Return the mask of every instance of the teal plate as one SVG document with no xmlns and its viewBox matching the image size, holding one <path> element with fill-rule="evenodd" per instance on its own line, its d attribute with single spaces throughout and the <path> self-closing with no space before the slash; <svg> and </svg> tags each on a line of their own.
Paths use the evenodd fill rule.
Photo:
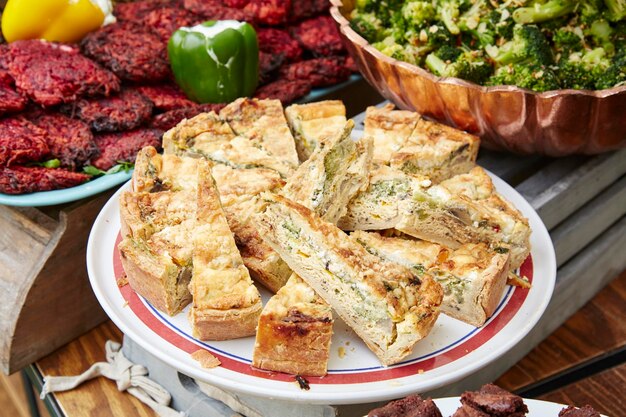
<svg viewBox="0 0 626 417">
<path fill-rule="evenodd" d="M 63 189 L 48 191 L 37 192 L 28 194 L 12 195 L 0 193 L 0 204 L 12 206 L 31 207 L 47 206 L 68 203 L 92 196 L 121 184 L 129 180 L 132 175 L 132 170 L 125 172 L 121 172 L 102 176 L 95 179 L 74 187 Z"/>
<path fill-rule="evenodd" d="M 17 195 L 12 195 L 0 193 L 0 204 L 4 205 L 26 207 L 34 207 L 55 205 L 68 203 L 92 196 L 121 184 L 131 179 L 132 171 L 127 172 L 122 172 L 102 176 L 78 186 L 65 189 L 56 190 Z M 347 81 L 330 87 L 313 89 L 309 94 L 297 102 L 301 103 L 315 101 L 320 99 L 360 80 L 362 76 L 353 73 Z"/>
</svg>

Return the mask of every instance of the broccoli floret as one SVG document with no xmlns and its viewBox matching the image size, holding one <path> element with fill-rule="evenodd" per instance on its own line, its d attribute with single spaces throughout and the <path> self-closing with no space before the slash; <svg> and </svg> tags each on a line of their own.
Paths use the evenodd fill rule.
<svg viewBox="0 0 626 417">
<path fill-rule="evenodd" d="M 355 9 L 362 12 L 375 12 L 378 8 L 380 1 L 376 0 L 356 0 Z"/>
<path fill-rule="evenodd" d="M 568 58 L 560 60 L 558 68 L 558 77 L 561 83 L 564 88 L 581 89 L 594 89 L 597 82 L 602 77 L 604 72 L 611 67 L 611 61 L 606 58 L 606 51 L 602 48 L 597 48 L 585 53 L 572 53 Z"/>
<path fill-rule="evenodd" d="M 398 60 L 416 65 L 420 65 L 422 61 L 422 56 L 429 52 L 422 47 L 418 47 L 411 45 L 402 45 L 397 43 L 393 37 L 389 36 L 382 41 L 373 44 L 374 47 L 384 54 Z"/>
<path fill-rule="evenodd" d="M 436 56 L 445 62 L 452 62 L 456 61 L 463 52 L 460 48 L 449 46 L 451 45 L 445 45 L 434 52 Z"/>
<path fill-rule="evenodd" d="M 468 0 L 440 0 L 437 5 L 437 16 L 443 23 L 450 33 L 457 35 L 460 33 L 460 29 L 458 25 L 459 18 L 462 12 L 468 9 L 472 6 L 473 2 Z"/>
<path fill-rule="evenodd" d="M 486 0 L 478 0 L 465 12 L 460 16 L 458 26 L 463 34 L 463 38 L 470 38 L 464 39 L 464 43 L 473 46 L 477 43 L 482 47 L 495 44 L 496 36 L 496 30 L 490 19 L 491 8 Z"/>
<path fill-rule="evenodd" d="M 602 12 L 605 7 L 602 0 L 588 0 L 579 2 L 578 8 L 577 10 L 578 20 L 581 24 L 588 25 L 602 17 Z"/>
<path fill-rule="evenodd" d="M 357 13 L 352 16 L 350 23 L 351 28 L 369 42 L 373 43 L 381 39 L 384 28 L 382 22 L 372 13 Z"/>
<path fill-rule="evenodd" d="M 523 25 L 517 24 L 514 28 L 512 40 L 506 43 L 499 48 L 485 48 L 490 56 L 500 65 L 504 65 L 529 60 L 541 65 L 549 65 L 553 63 L 553 58 L 551 49 L 547 40 L 538 27 L 534 25 Z"/>
<path fill-rule="evenodd" d="M 538 23 L 543 22 L 569 14 L 576 8 L 578 1 L 574 0 L 550 0 L 543 4 L 537 3 L 532 4 L 528 7 L 520 7 L 513 12 L 513 19 L 518 23 L 524 24 L 533 23 Z"/>
<path fill-rule="evenodd" d="M 623 66 L 614 65 L 613 63 L 610 67 L 598 74 L 596 81 L 593 87 L 598 90 L 604 89 L 611 88 L 618 86 L 626 85 L 626 67 L 622 65 Z"/>
<path fill-rule="evenodd" d="M 493 10 L 489 13 L 488 20 L 496 34 L 498 36 L 502 39 L 509 40 L 513 37 L 513 29 L 515 25 L 515 22 L 512 18 L 512 12 L 507 8 L 502 7 Z"/>
<path fill-rule="evenodd" d="M 430 22 L 436 18 L 436 10 L 432 3 L 427 1 L 410 1 L 402 5 L 401 14 L 405 21 L 407 26 L 420 29 L 430 25 Z"/>
<path fill-rule="evenodd" d="M 582 31 L 572 28 L 568 27 L 564 27 L 554 32 L 552 40 L 554 44 L 556 50 L 560 52 L 567 51 L 577 51 L 583 49 L 583 40 Z"/>
<path fill-rule="evenodd" d="M 539 92 L 555 90 L 560 88 L 556 74 L 548 67 L 532 63 L 518 63 L 501 67 L 497 69 L 494 75 L 487 80 L 486 85 L 494 86 L 501 85 L 513 85 Z"/>
<path fill-rule="evenodd" d="M 608 10 L 607 16 L 611 21 L 615 22 L 626 19 L 626 0 L 603 0 Z"/>
<path fill-rule="evenodd" d="M 427 56 L 425 62 L 428 69 L 436 75 L 446 77 L 455 77 L 480 84 L 486 80 L 491 74 L 493 70 L 490 64 L 484 58 L 480 52 L 476 51 L 465 51 L 454 61 L 450 62 L 442 60 L 436 53 L 432 53 Z"/>
<path fill-rule="evenodd" d="M 615 52 L 615 48 L 611 39 L 613 32 L 613 30 L 609 24 L 606 20 L 595 20 L 586 32 L 592 38 L 595 45 L 603 48 L 607 53 L 612 54 Z"/>
</svg>

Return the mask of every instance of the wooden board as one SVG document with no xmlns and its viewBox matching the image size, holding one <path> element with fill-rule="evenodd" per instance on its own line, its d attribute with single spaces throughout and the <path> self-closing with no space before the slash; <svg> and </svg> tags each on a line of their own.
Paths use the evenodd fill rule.
<svg viewBox="0 0 626 417">
<path fill-rule="evenodd" d="M 92 224 L 104 203 L 109 199 L 113 191 L 109 191 L 87 201 L 79 202 L 59 208 L 47 208 L 49 216 L 42 211 L 30 208 L 24 209 L 4 206 L 0 206 L 0 260 L 0 350 L 0 364 L 3 372 L 8 374 L 16 371 L 87 331 L 107 318 L 100 307 L 91 289 L 87 276 L 85 254 L 87 240 Z"/>
<path fill-rule="evenodd" d="M 117 389 L 116 383 L 103 377 L 86 382 L 75 390 L 56 393 L 54 395 L 59 406 L 66 416 L 74 417 L 83 416 L 114 416 L 157 417 L 153 411 L 131 395 L 127 393 L 120 393 Z M 37 368 L 42 375 L 65 376 L 80 374 L 96 362 L 106 361 L 104 347 L 107 340 L 113 340 L 121 343 L 122 334 L 112 322 L 107 321 L 48 356 L 38 361 Z"/>
</svg>

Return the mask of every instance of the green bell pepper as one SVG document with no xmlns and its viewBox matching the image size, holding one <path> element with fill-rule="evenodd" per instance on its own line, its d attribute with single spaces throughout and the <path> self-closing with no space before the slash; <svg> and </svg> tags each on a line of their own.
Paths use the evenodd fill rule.
<svg viewBox="0 0 626 417">
<path fill-rule="evenodd" d="M 176 82 L 190 99 L 200 103 L 223 103 L 232 101 L 240 97 L 252 95 L 258 83 L 258 67 L 259 55 L 257 35 L 253 27 L 246 23 L 232 20 L 210 21 L 191 27 L 181 27 L 171 37 L 168 43 L 168 51 L 170 63 Z"/>
</svg>

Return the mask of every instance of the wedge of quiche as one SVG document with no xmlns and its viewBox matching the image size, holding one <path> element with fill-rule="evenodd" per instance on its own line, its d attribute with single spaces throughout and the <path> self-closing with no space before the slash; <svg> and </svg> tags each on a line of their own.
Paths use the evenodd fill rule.
<svg viewBox="0 0 626 417">
<path fill-rule="evenodd" d="M 256 219 L 261 235 L 281 256 L 293 271 L 315 290 L 365 342 L 385 365 L 396 363 L 411 353 L 413 346 L 429 333 L 437 318 L 443 295 L 440 285 L 426 273 L 420 280 L 407 268 L 396 264 L 386 263 L 370 254 L 359 244 L 331 223 L 326 222 L 309 209 L 282 196 L 265 194 L 267 206 L 265 212 Z"/>
<path fill-rule="evenodd" d="M 133 174 L 133 187 L 137 190 L 122 193 L 120 200 L 120 214 L 122 234 L 123 238 L 119 245 L 121 261 L 131 287 L 157 308 L 171 315 L 178 313 L 192 300 L 188 288 L 192 273 L 192 257 L 193 253 L 192 236 L 194 230 L 197 205 L 197 176 L 198 166 L 208 162 L 201 160 L 182 160 L 175 156 L 164 158 L 157 154 L 155 148 L 146 148 L 139 153 L 137 167 Z M 181 172 L 181 177 L 176 176 L 176 172 Z M 189 179 L 195 177 L 194 182 Z"/>
<path fill-rule="evenodd" d="M 346 122 L 346 112 L 345 107 L 341 101 L 337 100 L 327 100 L 318 102 L 303 104 L 295 104 L 291 105 L 285 109 L 285 115 L 294 138 L 297 152 L 300 162 L 306 161 L 325 138 L 335 136 L 337 132 L 343 130 Z"/>
<path fill-rule="evenodd" d="M 300 166 L 294 175 L 289 178 L 282 192 L 285 196 L 310 208 L 327 221 L 335 224 L 347 211 L 347 204 L 357 193 L 367 188 L 372 159 L 372 141 L 368 137 L 358 141 L 353 140 L 350 135 L 355 123 L 351 119 L 339 130 L 320 145 L 307 161 Z"/>
<path fill-rule="evenodd" d="M 433 186 L 428 178 L 409 175 L 383 165 L 378 165 L 372 170 L 368 188 L 351 200 L 347 208 L 347 214 L 339 220 L 338 227 L 344 230 L 379 230 L 395 228 L 415 237 L 453 247 L 476 240 L 478 236 L 472 225 L 473 221 L 472 216 L 477 216 L 477 211 L 467 199 L 453 196 L 448 190 L 438 186 Z"/>
<path fill-rule="evenodd" d="M 281 158 L 273 155 L 263 148 L 255 145 L 254 141 L 242 136 L 238 136 L 233 132 L 228 123 L 219 118 L 214 112 L 201 114 L 190 119 L 184 120 L 163 135 L 163 145 L 166 154 L 184 155 L 195 157 L 202 157 L 215 163 L 223 164 L 236 169 L 264 168 L 274 170 L 285 179 L 293 173 L 295 166 Z"/>
<path fill-rule="evenodd" d="M 495 252 L 483 243 L 467 243 L 455 250 L 433 243 L 404 236 L 400 237 L 395 236 L 387 237 L 375 232 L 356 231 L 350 235 L 370 253 L 388 262 L 393 262 L 409 267 L 418 277 L 427 272 L 442 286 L 444 294 L 441 309 L 442 313 L 477 327 L 482 326 L 495 311 L 504 291 L 510 264 L 510 258 L 508 253 L 503 254 Z"/>
<path fill-rule="evenodd" d="M 458 174 L 468 172 L 475 164 L 480 141 L 478 137 L 442 124 L 423 119 L 417 113 L 395 110 L 393 105 L 389 104 L 381 108 L 369 107 L 366 112 L 365 127 L 364 135 L 374 137 L 375 145 L 374 155 L 376 160 L 409 174 L 425 175 L 435 183 Z"/>
<path fill-rule="evenodd" d="M 254 334 L 262 306 L 259 292 L 254 285 L 239 253 L 221 205 L 219 195 L 208 164 L 200 164 L 198 171 L 198 186 L 196 220 L 192 235 L 193 251 L 193 273 L 189 287 L 193 300 L 193 304 L 189 312 L 189 319 L 195 337 L 201 340 L 225 340 L 249 336 Z"/>
<path fill-rule="evenodd" d="M 282 105 L 279 100 L 264 100 L 241 98 L 229 104 L 220 111 L 220 118 L 226 121 L 237 135 L 242 136 L 250 140 L 255 147 L 260 147 L 272 156 L 287 164 L 291 169 L 295 169 L 299 164 L 298 158 L 295 147 L 295 143 L 284 114 Z"/>
<path fill-rule="evenodd" d="M 455 176 L 441 183 L 442 186 L 457 194 L 465 196 L 478 204 L 490 214 L 491 232 L 500 238 L 502 248 L 511 249 L 511 269 L 516 270 L 525 260 L 531 251 L 530 238 L 531 231 L 528 220 L 522 213 L 496 191 L 491 179 L 485 170 L 480 167 L 475 167 L 469 173 Z"/>
<path fill-rule="evenodd" d="M 259 319 L 252 361 L 252 365 L 257 368 L 262 369 L 306 376 L 324 376 L 327 371 L 327 365 L 332 334 L 333 317 L 331 307 L 318 296 L 315 291 L 294 273 L 282 288 L 267 302 Z"/>
</svg>

